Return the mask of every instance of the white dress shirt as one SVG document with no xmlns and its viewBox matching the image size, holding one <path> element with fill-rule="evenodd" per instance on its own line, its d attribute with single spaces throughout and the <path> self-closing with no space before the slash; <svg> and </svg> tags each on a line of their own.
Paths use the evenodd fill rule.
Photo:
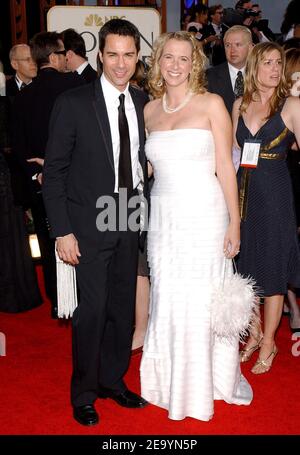
<svg viewBox="0 0 300 455">
<path fill-rule="evenodd" d="M 113 150 L 115 177 L 115 185 L 114 192 L 118 194 L 118 170 L 119 164 L 120 142 L 118 119 L 118 108 L 120 104 L 119 96 L 124 92 L 125 98 L 125 111 L 128 123 L 130 140 L 132 170 L 133 182 L 133 188 L 137 187 L 140 181 L 138 176 L 139 146 L 139 132 L 136 111 L 129 90 L 129 83 L 123 92 L 121 92 L 108 81 L 104 74 L 101 75 L 100 81 L 102 88 L 107 109 L 110 126 Z"/>
<path fill-rule="evenodd" d="M 22 84 L 24 84 L 24 83 L 17 75 L 16 73 L 15 76 L 15 80 L 19 90 L 20 92 Z M 24 85 L 28 85 L 32 82 L 30 81 L 30 82 L 26 84 Z"/>
<path fill-rule="evenodd" d="M 221 38 L 222 32 L 222 27 L 221 23 L 220 25 L 214 24 L 216 23 L 211 22 L 211 24 L 215 32 L 216 36 L 219 36 L 217 37 Z"/>
<path fill-rule="evenodd" d="M 241 71 L 244 78 L 245 66 L 243 68 L 239 69 L 236 68 L 229 63 L 228 64 L 229 70 L 232 87 L 232 88 L 234 92 L 235 83 L 237 76 L 238 72 Z"/>
<path fill-rule="evenodd" d="M 80 75 L 81 75 L 85 68 L 88 66 L 89 62 L 87 61 L 83 63 L 76 69 L 76 72 Z"/>
</svg>

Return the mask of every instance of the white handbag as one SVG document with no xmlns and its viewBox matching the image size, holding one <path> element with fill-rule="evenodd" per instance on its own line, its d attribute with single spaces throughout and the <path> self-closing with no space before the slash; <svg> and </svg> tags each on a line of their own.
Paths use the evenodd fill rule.
<svg viewBox="0 0 300 455">
<path fill-rule="evenodd" d="M 226 259 L 225 257 L 221 281 L 213 288 L 212 301 L 211 323 L 213 332 L 217 335 L 229 341 L 236 342 L 237 339 L 243 341 L 252 325 L 256 325 L 259 320 L 259 300 L 254 280 L 250 277 L 243 277 L 237 272 L 234 260 Z M 235 274 L 233 270 L 234 265 Z"/>
</svg>

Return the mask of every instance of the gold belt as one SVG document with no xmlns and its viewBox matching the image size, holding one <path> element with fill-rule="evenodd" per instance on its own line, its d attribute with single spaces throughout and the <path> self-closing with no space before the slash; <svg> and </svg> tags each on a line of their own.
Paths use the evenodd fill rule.
<svg viewBox="0 0 300 455">
<path fill-rule="evenodd" d="M 239 195 L 240 214 L 241 220 L 245 220 L 247 215 L 247 207 L 249 184 L 251 174 L 249 168 L 244 167 L 242 171 L 241 181 Z M 287 135 L 289 130 L 285 128 L 280 135 L 279 135 L 272 141 L 266 146 L 261 148 L 259 155 L 259 159 L 276 160 L 286 160 L 286 153 L 268 153 L 268 151 L 279 144 L 283 138 Z"/>
</svg>

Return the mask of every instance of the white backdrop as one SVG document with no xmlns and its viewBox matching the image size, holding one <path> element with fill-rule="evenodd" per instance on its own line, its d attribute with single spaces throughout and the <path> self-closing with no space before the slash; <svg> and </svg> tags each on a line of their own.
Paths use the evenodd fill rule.
<svg viewBox="0 0 300 455">
<path fill-rule="evenodd" d="M 98 34 L 99 30 L 104 23 L 113 18 L 119 18 L 128 20 L 137 26 L 141 34 L 141 47 L 140 58 L 145 58 L 151 54 L 151 49 L 154 41 L 160 35 L 161 29 L 161 23 L 160 16 L 157 10 L 152 8 L 141 8 L 127 7 L 121 8 L 74 6 L 55 6 L 50 9 L 47 15 L 47 30 L 60 32 L 67 28 L 74 28 L 77 32 L 81 34 L 85 41 L 89 63 L 96 69 L 96 60 L 98 49 Z"/>
</svg>

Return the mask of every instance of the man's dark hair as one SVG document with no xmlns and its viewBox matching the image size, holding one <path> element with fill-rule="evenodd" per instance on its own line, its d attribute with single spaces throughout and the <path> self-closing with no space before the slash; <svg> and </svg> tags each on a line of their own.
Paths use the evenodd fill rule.
<svg viewBox="0 0 300 455">
<path fill-rule="evenodd" d="M 223 7 L 222 4 L 216 4 L 209 7 L 209 18 L 211 18 L 211 16 L 215 14 L 217 10 L 222 9 L 223 11 Z"/>
<path fill-rule="evenodd" d="M 287 6 L 286 10 L 285 11 L 284 18 L 281 27 L 281 31 L 283 34 L 287 34 L 293 25 L 299 25 L 300 23 L 299 2 L 298 0 L 291 0 Z"/>
<path fill-rule="evenodd" d="M 112 19 L 103 25 L 99 32 L 99 49 L 101 53 L 103 52 L 105 45 L 107 35 L 111 34 L 123 36 L 131 36 L 134 40 L 137 52 L 139 52 L 140 48 L 140 34 L 136 26 L 130 22 L 126 20 L 118 19 Z"/>
<path fill-rule="evenodd" d="M 59 51 L 60 47 L 59 40 L 62 39 L 60 34 L 56 32 L 39 32 L 31 39 L 29 45 L 30 45 L 32 57 L 35 61 L 39 69 L 44 65 L 49 64 L 49 55 L 54 52 Z"/>
<path fill-rule="evenodd" d="M 192 22 L 196 20 L 196 15 L 199 14 L 208 14 L 209 9 L 206 5 L 202 4 L 198 4 L 193 6 L 190 11 L 191 15 L 190 22 Z"/>
<path fill-rule="evenodd" d="M 68 28 L 62 32 L 62 40 L 63 40 L 66 51 L 70 50 L 74 52 L 75 54 L 84 58 L 86 58 L 86 48 L 84 40 L 80 34 L 76 32 L 73 28 Z"/>
<path fill-rule="evenodd" d="M 235 8 L 236 9 L 242 9 L 244 8 L 244 4 L 249 2 L 249 0 L 240 0 L 236 3 Z"/>
</svg>

